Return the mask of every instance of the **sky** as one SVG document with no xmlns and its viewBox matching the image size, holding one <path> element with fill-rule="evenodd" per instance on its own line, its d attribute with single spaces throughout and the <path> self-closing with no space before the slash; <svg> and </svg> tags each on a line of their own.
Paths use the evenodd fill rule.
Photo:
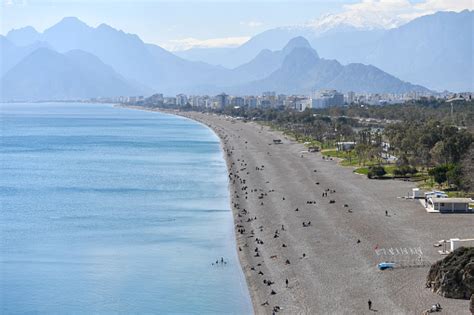
<svg viewBox="0 0 474 315">
<path fill-rule="evenodd" d="M 171 50 L 180 50 L 196 47 L 230 47 L 240 45 L 254 35 L 270 28 L 299 25 L 314 25 L 336 16 L 349 20 L 363 20 L 369 23 L 378 23 L 385 27 L 392 27 L 422 15 L 433 13 L 437 11 L 473 9 L 473 0 L 291 0 L 261 0 L 257 1 L 243 0 L 142 0 L 135 1 L 126 0 L 3 0 L 0 8 L 1 26 L 0 33 L 4 35 L 14 28 L 19 28 L 29 25 L 41 32 L 58 22 L 64 17 L 73 16 L 77 17 L 89 25 L 95 27 L 103 23 L 126 32 L 139 35 L 145 42 L 157 44 Z"/>
</svg>

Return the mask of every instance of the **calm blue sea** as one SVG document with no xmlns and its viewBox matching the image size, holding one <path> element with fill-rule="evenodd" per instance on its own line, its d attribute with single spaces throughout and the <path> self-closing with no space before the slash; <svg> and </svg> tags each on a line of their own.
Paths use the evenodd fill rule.
<svg viewBox="0 0 474 315">
<path fill-rule="evenodd" d="M 1 125 L 0 170 L 0 314 L 36 313 L 43 314 L 107 314 L 111 313 L 186 314 L 252 314 L 250 298 L 236 254 L 232 217 L 229 205 L 226 168 L 217 136 L 209 129 L 198 123 L 177 116 L 119 108 L 102 104 L 44 103 L 40 104 L 0 104 Z M 214 267 L 211 263 L 223 256 L 227 264 Z"/>
</svg>

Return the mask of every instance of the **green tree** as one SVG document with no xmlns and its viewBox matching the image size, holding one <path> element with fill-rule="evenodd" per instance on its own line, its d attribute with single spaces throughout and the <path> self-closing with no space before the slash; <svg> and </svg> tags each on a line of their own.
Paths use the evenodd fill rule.
<svg viewBox="0 0 474 315">
<path fill-rule="evenodd" d="M 440 165 L 433 168 L 429 170 L 429 175 L 433 177 L 434 181 L 439 184 L 441 184 L 447 181 L 447 178 L 448 166 L 444 164 L 445 165 Z"/>
<path fill-rule="evenodd" d="M 460 164 L 461 169 L 462 173 L 461 178 L 461 186 L 463 190 L 473 192 L 474 190 L 474 144 L 471 144 Z"/>
<path fill-rule="evenodd" d="M 430 149 L 430 154 L 435 165 L 436 164 L 442 164 L 447 163 L 447 150 L 445 145 L 443 141 L 439 141 Z"/>
<path fill-rule="evenodd" d="M 462 170 L 460 165 L 458 164 L 452 164 L 448 166 L 448 170 L 446 173 L 448 184 L 453 185 L 457 188 L 461 187 L 462 177 Z"/>
</svg>

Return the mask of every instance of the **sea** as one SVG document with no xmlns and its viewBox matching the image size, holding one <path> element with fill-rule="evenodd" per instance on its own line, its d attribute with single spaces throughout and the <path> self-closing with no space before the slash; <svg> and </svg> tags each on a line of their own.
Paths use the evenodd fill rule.
<svg viewBox="0 0 474 315">
<path fill-rule="evenodd" d="M 179 116 L 117 107 L 111 104 L 69 103 L 0 103 L 0 314 L 249 314 L 253 312 L 248 290 L 237 256 L 225 161 L 218 137 L 207 126 Z"/>
</svg>

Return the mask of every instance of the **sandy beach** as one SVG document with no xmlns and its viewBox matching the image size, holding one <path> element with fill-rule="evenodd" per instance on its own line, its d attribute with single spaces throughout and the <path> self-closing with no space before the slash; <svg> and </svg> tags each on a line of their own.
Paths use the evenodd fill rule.
<svg viewBox="0 0 474 315">
<path fill-rule="evenodd" d="M 441 303 L 444 314 L 470 314 L 467 300 L 445 299 L 424 287 L 429 263 L 442 258 L 433 244 L 442 239 L 472 237 L 474 232 L 474 214 L 428 214 L 418 201 L 405 199 L 415 184 L 396 180 L 371 180 L 353 173 L 351 168 L 340 167 L 335 160 L 325 160 L 320 153 L 307 153 L 304 146 L 275 131 L 254 122 L 243 122 L 221 116 L 191 112 L 178 114 L 206 124 L 219 135 L 228 166 L 231 198 L 239 258 L 248 284 L 256 314 L 369 314 L 420 314 L 434 303 Z M 377 263 L 388 260 L 400 262 L 405 267 L 387 271 L 377 270 Z M 281 139 L 283 144 L 274 144 L 272 139 Z M 372 310 L 368 310 L 368 300 L 372 300 Z"/>
</svg>

